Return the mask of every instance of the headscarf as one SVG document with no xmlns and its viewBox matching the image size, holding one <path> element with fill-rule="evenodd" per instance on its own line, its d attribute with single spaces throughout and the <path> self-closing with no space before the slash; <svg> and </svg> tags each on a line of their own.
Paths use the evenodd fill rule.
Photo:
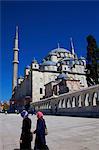
<svg viewBox="0 0 99 150">
<path fill-rule="evenodd" d="M 24 118 L 28 117 L 28 112 L 25 110 L 24 109 L 21 113 L 21 116 Z"/>
<path fill-rule="evenodd" d="M 42 118 L 43 117 L 43 113 L 39 111 L 38 111 L 36 115 L 37 115 L 38 118 Z"/>
</svg>

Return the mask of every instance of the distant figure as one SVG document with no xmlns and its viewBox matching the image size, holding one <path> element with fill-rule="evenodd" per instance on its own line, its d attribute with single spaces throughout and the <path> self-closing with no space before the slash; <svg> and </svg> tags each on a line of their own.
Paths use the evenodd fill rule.
<svg viewBox="0 0 99 150">
<path fill-rule="evenodd" d="M 57 110 L 58 110 L 56 103 L 55 105 L 55 114 L 57 114 Z"/>
<path fill-rule="evenodd" d="M 5 114 L 7 114 L 7 110 L 6 109 Z"/>
<path fill-rule="evenodd" d="M 37 122 L 36 131 L 35 129 L 34 134 L 36 134 L 35 143 L 34 150 L 49 150 L 49 149 L 46 144 L 46 141 L 45 136 L 47 133 L 47 129 L 45 121 L 43 118 L 43 113 L 39 111 L 38 113 L 37 111 L 37 119 L 38 117 Z"/>
<path fill-rule="evenodd" d="M 31 150 L 31 142 L 33 138 L 32 136 L 31 129 L 31 119 L 28 118 L 28 112 L 24 110 L 21 112 L 21 115 L 23 118 L 22 131 L 20 139 L 20 150 Z"/>
<path fill-rule="evenodd" d="M 30 105 L 30 103 L 27 103 L 25 106 L 25 110 L 28 111 L 29 111 Z"/>
</svg>

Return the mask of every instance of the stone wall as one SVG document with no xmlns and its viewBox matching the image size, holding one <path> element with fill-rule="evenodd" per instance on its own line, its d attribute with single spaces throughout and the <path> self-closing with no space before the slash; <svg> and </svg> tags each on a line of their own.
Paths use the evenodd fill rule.
<svg viewBox="0 0 99 150">
<path fill-rule="evenodd" d="M 47 114 L 59 115 L 63 115 L 78 116 L 85 116 L 89 117 L 93 116 L 96 117 L 98 116 L 99 118 L 99 85 L 95 85 L 76 92 L 69 93 L 63 94 L 57 97 L 52 96 L 52 97 L 44 99 L 42 101 L 34 103 L 32 103 L 33 109 L 34 107 L 37 112 L 38 110 L 42 111 Z"/>
<path fill-rule="evenodd" d="M 29 75 L 25 77 L 23 81 L 22 80 L 21 85 L 20 83 L 16 89 L 15 88 L 14 99 L 19 100 L 25 98 L 25 96 L 30 96 L 31 98 L 31 88 L 32 90 L 31 83 L 31 72 Z"/>
<path fill-rule="evenodd" d="M 33 70 L 32 73 L 32 101 L 34 102 L 38 101 L 42 98 L 43 98 L 44 95 L 45 97 L 45 86 L 43 86 L 51 81 L 55 80 L 55 79 L 59 73 L 55 73 L 51 72 L 47 71 L 49 72 L 42 72 Z M 42 94 L 40 94 L 40 88 L 42 88 Z"/>
</svg>

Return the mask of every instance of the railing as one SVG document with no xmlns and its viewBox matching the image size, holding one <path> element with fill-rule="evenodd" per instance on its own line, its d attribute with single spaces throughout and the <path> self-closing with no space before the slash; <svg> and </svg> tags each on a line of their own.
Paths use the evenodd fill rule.
<svg viewBox="0 0 99 150">
<path fill-rule="evenodd" d="M 87 111 L 87 112 L 91 111 L 90 112 L 94 111 L 99 113 L 99 85 L 94 85 L 96 86 L 92 86 L 79 91 L 74 92 L 70 93 L 66 93 L 59 96 L 53 95 L 52 97 L 45 99 L 41 100 L 43 101 L 36 102 L 32 104 L 36 111 L 40 110 L 46 113 L 55 114 L 61 114 L 65 113 L 65 115 L 68 111 L 68 114 L 72 112 L 72 114 L 76 114 L 73 112 L 82 112 Z"/>
</svg>

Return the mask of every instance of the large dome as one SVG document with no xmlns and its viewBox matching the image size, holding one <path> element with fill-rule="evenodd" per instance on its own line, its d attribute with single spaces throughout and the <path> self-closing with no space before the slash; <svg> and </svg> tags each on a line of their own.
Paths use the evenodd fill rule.
<svg viewBox="0 0 99 150">
<path fill-rule="evenodd" d="M 70 53 L 70 51 L 66 49 L 62 48 L 55 48 L 57 49 L 53 49 L 50 53 L 62 53 L 60 52 L 65 53 Z"/>
</svg>

